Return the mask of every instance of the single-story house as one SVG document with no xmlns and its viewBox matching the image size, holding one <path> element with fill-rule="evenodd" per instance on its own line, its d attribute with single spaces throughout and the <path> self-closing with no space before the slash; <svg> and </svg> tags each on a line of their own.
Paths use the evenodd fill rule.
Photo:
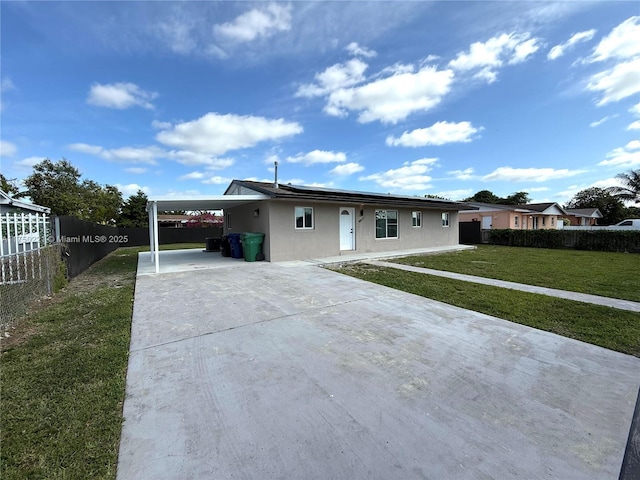
<svg viewBox="0 0 640 480">
<path fill-rule="evenodd" d="M 46 245 L 49 222 L 48 216 L 50 208 L 15 199 L 0 189 L 0 257 L 38 249 L 42 245 Z"/>
<path fill-rule="evenodd" d="M 20 213 L 29 214 L 50 214 L 50 208 L 15 199 L 0 189 L 0 214 L 13 213 L 22 214 Z"/>
<path fill-rule="evenodd" d="M 465 205 L 476 207 L 478 211 L 468 212 L 460 212 L 460 221 L 464 222 L 473 221 L 480 221 L 482 230 L 495 229 L 518 229 L 529 230 L 562 228 L 558 224 L 559 218 L 567 215 L 565 211 L 558 203 L 536 203 L 520 205 L 506 205 L 475 202 L 464 202 Z"/>
<path fill-rule="evenodd" d="M 598 208 L 586 208 L 582 209 L 564 209 L 567 214 L 564 218 L 568 219 L 571 226 L 593 226 L 597 224 L 598 219 L 604 218 L 602 214 Z"/>
<path fill-rule="evenodd" d="M 157 212 L 165 210 L 197 210 L 224 209 L 224 234 L 251 232 L 265 233 L 263 252 L 266 261 L 282 261 L 337 256 L 344 252 L 355 253 L 380 252 L 455 245 L 459 243 L 458 231 L 459 211 L 475 207 L 451 201 L 421 197 L 361 192 L 234 179 L 221 197 L 150 198 L 147 207 L 150 218 L 150 235 L 152 239 L 152 252 L 157 252 Z"/>
</svg>

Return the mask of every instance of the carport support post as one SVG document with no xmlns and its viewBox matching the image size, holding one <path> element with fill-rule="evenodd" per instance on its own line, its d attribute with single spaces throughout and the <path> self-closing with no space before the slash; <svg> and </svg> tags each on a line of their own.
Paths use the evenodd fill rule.
<svg viewBox="0 0 640 480">
<path fill-rule="evenodd" d="M 151 260 L 155 265 L 155 273 L 159 273 L 159 243 L 158 236 L 159 238 L 158 225 L 157 202 L 153 201 L 150 206 L 152 207 L 149 211 L 149 226 L 150 240 Z"/>
</svg>

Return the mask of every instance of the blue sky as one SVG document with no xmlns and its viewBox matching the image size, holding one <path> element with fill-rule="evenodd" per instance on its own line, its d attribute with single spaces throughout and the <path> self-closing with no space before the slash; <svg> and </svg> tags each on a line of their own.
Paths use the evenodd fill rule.
<svg viewBox="0 0 640 480">
<path fill-rule="evenodd" d="M 581 189 L 614 185 L 616 174 L 640 167 L 640 8 L 636 1 L 568 2 L 425 2 L 24 2 L 0 2 L 2 46 L 1 69 L 1 172 L 8 178 L 23 179 L 42 158 L 70 160 L 87 179 L 118 186 L 126 197 L 140 188 L 150 195 L 222 194 L 232 179 L 273 180 L 273 162 L 278 161 L 280 182 L 409 195 L 437 194 L 457 201 L 485 188 L 500 196 L 526 190 L 534 201 L 566 202 Z"/>
</svg>

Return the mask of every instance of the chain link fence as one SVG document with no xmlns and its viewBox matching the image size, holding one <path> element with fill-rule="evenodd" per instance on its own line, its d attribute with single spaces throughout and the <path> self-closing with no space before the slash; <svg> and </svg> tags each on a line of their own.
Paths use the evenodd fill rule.
<svg viewBox="0 0 640 480">
<path fill-rule="evenodd" d="M 35 300 L 51 294 L 65 283 L 66 279 L 64 263 L 62 259 L 63 245 L 55 244 L 35 250 L 0 257 L 0 332 L 4 333 L 7 328 L 15 324 L 19 318 L 27 313 L 30 306 Z"/>
</svg>

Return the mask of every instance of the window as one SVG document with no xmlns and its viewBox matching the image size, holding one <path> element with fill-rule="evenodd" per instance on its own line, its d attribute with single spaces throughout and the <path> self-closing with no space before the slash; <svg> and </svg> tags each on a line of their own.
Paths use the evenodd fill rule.
<svg viewBox="0 0 640 480">
<path fill-rule="evenodd" d="M 517 227 L 519 226 L 519 218 L 516 214 L 516 216 L 514 216 L 514 226 Z"/>
<path fill-rule="evenodd" d="M 313 207 L 295 207 L 295 229 L 313 229 Z"/>
<path fill-rule="evenodd" d="M 231 213 L 226 213 L 225 217 L 226 227 L 227 229 L 231 229 Z"/>
<path fill-rule="evenodd" d="M 551 226 L 554 226 L 554 223 L 555 217 L 551 217 Z"/>
<path fill-rule="evenodd" d="M 420 211 L 413 211 L 412 214 L 412 226 L 415 227 L 421 227 L 421 220 L 422 216 Z"/>
<path fill-rule="evenodd" d="M 375 210 L 376 226 L 376 239 L 391 238 L 398 238 L 398 212 L 391 210 Z"/>
<path fill-rule="evenodd" d="M 449 227 L 450 225 L 450 219 L 449 215 L 451 215 L 447 212 L 443 212 L 441 217 L 442 219 L 442 227 Z"/>
</svg>

